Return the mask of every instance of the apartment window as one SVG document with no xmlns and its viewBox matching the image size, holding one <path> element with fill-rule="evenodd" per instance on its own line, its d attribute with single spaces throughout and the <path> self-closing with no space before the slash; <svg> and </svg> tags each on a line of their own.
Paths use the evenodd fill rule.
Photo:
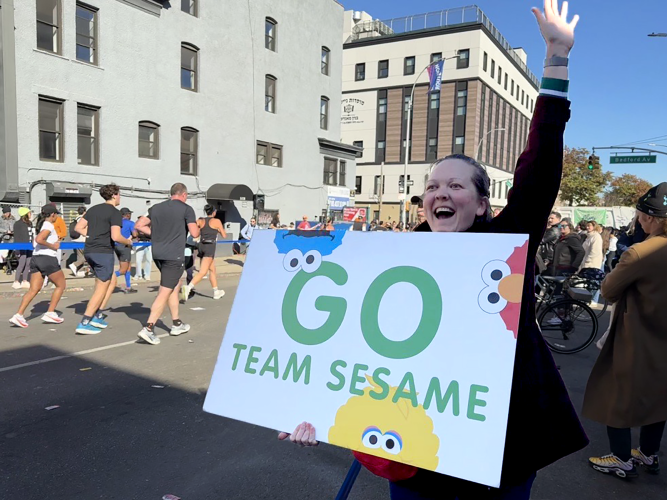
<svg viewBox="0 0 667 500">
<path fill-rule="evenodd" d="M 430 109 L 435 110 L 439 109 L 440 105 L 440 94 L 439 92 L 435 92 L 430 94 Z"/>
<path fill-rule="evenodd" d="M 93 64 L 98 64 L 97 51 L 96 31 L 97 23 L 97 10 L 77 3 L 76 8 L 76 56 L 77 60 Z"/>
<path fill-rule="evenodd" d="M 530 108 L 531 114 L 534 110 L 534 101 L 535 100 L 531 99 L 531 103 Z"/>
<path fill-rule="evenodd" d="M 198 4 L 198 0 L 181 0 L 181 10 L 186 13 L 191 15 L 197 17 L 198 13 L 197 10 Z"/>
<path fill-rule="evenodd" d="M 454 154 L 463 154 L 464 152 L 465 139 L 463 136 L 459 136 L 455 138 Z"/>
<path fill-rule="evenodd" d="M 469 66 L 469 49 L 465 49 L 463 50 L 459 50 L 457 54 L 458 55 L 457 62 L 457 69 L 461 69 L 468 68 Z"/>
<path fill-rule="evenodd" d="M 270 75 L 265 75 L 265 111 L 271 113 L 276 113 L 276 90 L 277 80 L 274 76 Z"/>
<path fill-rule="evenodd" d="M 362 177 L 360 176 L 356 176 L 355 179 L 355 193 L 357 194 L 361 194 L 362 192 Z"/>
<path fill-rule="evenodd" d="M 387 60 L 383 60 L 378 62 L 378 78 L 386 78 L 388 77 L 388 73 L 389 61 Z"/>
<path fill-rule="evenodd" d="M 147 121 L 139 121 L 138 140 L 138 153 L 140 158 L 159 159 L 159 125 L 155 123 Z"/>
<path fill-rule="evenodd" d="M 404 176 L 400 174 L 399 179 L 399 184 L 398 182 L 399 189 L 399 193 L 404 193 L 405 191 L 409 196 L 410 192 L 410 186 L 408 185 L 407 188 L 407 192 L 404 190 L 406 190 L 406 186 L 404 186 Z M 411 176 L 409 175 L 407 176 L 408 182 L 409 185 L 409 183 L 410 179 L 411 181 Z"/>
<path fill-rule="evenodd" d="M 265 48 L 275 52 L 276 50 L 277 27 L 277 23 L 274 19 L 267 17 L 265 20 Z"/>
<path fill-rule="evenodd" d="M 408 94 L 409 95 L 404 95 L 404 112 L 403 119 L 407 121 L 408 115 L 408 113 L 410 109 L 410 100 L 411 96 Z"/>
<path fill-rule="evenodd" d="M 442 53 L 432 53 L 430 57 L 430 63 L 434 63 L 442 59 Z"/>
<path fill-rule="evenodd" d="M 61 9 L 61 0 L 37 0 L 36 7 L 36 15 L 37 27 L 36 31 L 37 41 L 37 46 L 39 49 L 59 54 L 61 52 L 60 39 Z"/>
<path fill-rule="evenodd" d="M 520 99 L 520 87 L 517 85 L 516 91 L 517 89 L 516 95 L 517 103 Z"/>
<path fill-rule="evenodd" d="M 386 142 L 383 140 L 379 141 L 377 141 L 376 160 L 377 163 L 384 161 L 386 152 L 385 151 Z"/>
<path fill-rule="evenodd" d="M 498 83 L 501 84 L 502 84 L 502 69 L 499 65 L 498 70 Z"/>
<path fill-rule="evenodd" d="M 63 162 L 63 139 L 62 135 L 63 125 L 63 102 L 40 97 L 38 104 L 39 150 L 41 160 Z"/>
<path fill-rule="evenodd" d="M 457 93 L 457 115 L 462 116 L 466 115 L 467 105 L 467 90 L 459 90 Z"/>
<path fill-rule="evenodd" d="M 379 118 L 378 116 L 379 121 L 386 121 L 387 111 L 387 98 L 379 98 L 378 101 L 378 112 Z"/>
<path fill-rule="evenodd" d="M 511 83 L 511 96 L 514 96 L 514 81 L 512 78 Z"/>
<path fill-rule="evenodd" d="M 328 76 L 329 74 L 330 52 L 330 50 L 326 47 L 322 46 L 321 51 L 321 73 Z"/>
<path fill-rule="evenodd" d="M 340 159 L 339 164 L 339 176 L 338 185 L 341 186 L 346 186 L 346 161 Z"/>
<path fill-rule="evenodd" d="M 79 104 L 77 108 L 78 163 L 84 165 L 89 165 L 94 166 L 99 165 L 99 150 L 98 146 L 99 140 L 99 109 L 86 106 Z"/>
<path fill-rule="evenodd" d="M 197 175 L 198 169 L 198 164 L 197 160 L 198 152 L 198 132 L 195 128 L 185 127 L 181 129 L 181 174 L 192 175 Z"/>
<path fill-rule="evenodd" d="M 355 81 L 361 81 L 365 80 L 365 63 L 357 63 L 355 66 Z"/>
<path fill-rule="evenodd" d="M 508 77 L 507 73 L 505 73 L 504 84 L 504 89 L 507 90 L 508 90 Z"/>
<path fill-rule="evenodd" d="M 191 90 L 196 92 L 198 89 L 198 80 L 197 76 L 198 72 L 198 49 L 190 44 L 183 43 L 181 46 L 181 87 L 184 89 Z"/>
<path fill-rule="evenodd" d="M 277 167 L 282 167 L 282 146 L 261 141 L 257 141 L 256 146 L 256 163 L 262 165 Z"/>
<path fill-rule="evenodd" d="M 484 51 L 483 58 L 483 71 L 485 71 L 486 73 L 488 66 L 488 54 L 485 52 Z"/>
<path fill-rule="evenodd" d="M 492 79 L 495 78 L 495 62 L 493 59 L 491 62 L 491 70 L 490 75 Z"/>
<path fill-rule="evenodd" d="M 353 145 L 355 146 L 363 149 L 363 141 L 353 141 Z M 356 157 L 360 159 L 363 155 L 363 151 L 356 153 Z"/>
<path fill-rule="evenodd" d="M 437 157 L 437 150 L 438 142 L 437 138 L 431 138 L 428 140 L 427 155 L 427 161 L 433 161 L 438 158 Z"/>
<path fill-rule="evenodd" d="M 386 176 L 383 176 L 377 175 L 375 176 L 374 177 L 374 195 L 379 195 L 380 193 L 380 185 L 382 186 L 381 189 L 383 195 L 385 191 L 385 186 Z M 382 177 L 382 180 L 379 179 Z"/>
<path fill-rule="evenodd" d="M 320 106 L 320 127 L 323 131 L 328 129 L 329 100 L 326 96 L 322 96 Z"/>
<path fill-rule="evenodd" d="M 415 73 L 415 56 L 409 56 L 411 57 L 406 57 L 404 60 L 404 75 L 414 75 Z"/>
<path fill-rule="evenodd" d="M 337 185 L 338 169 L 338 163 L 336 159 L 324 158 L 324 167 L 323 184 L 333 186 Z"/>
<path fill-rule="evenodd" d="M 521 97 L 521 104 L 524 105 L 525 95 L 525 91 L 522 90 Z"/>
</svg>

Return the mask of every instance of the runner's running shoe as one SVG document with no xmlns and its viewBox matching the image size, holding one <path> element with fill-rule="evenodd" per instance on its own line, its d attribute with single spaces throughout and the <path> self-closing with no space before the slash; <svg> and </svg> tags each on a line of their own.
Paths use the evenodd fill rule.
<svg viewBox="0 0 667 500">
<path fill-rule="evenodd" d="M 606 474 L 613 474 L 621 478 L 633 478 L 638 476 L 638 474 L 632 459 L 627 462 L 623 461 L 613 454 L 600 457 L 593 457 L 589 458 L 589 462 L 593 469 Z"/>
<path fill-rule="evenodd" d="M 190 330 L 190 325 L 185 323 L 181 323 L 181 324 L 177 326 L 173 325 L 170 331 L 170 335 L 173 336 L 177 336 L 186 333 Z"/>
<path fill-rule="evenodd" d="M 186 301 L 190 298 L 190 294 L 193 288 L 189 285 L 183 285 L 180 290 L 180 299 L 184 301 Z"/>
<path fill-rule="evenodd" d="M 160 340 L 154 332 L 149 330 L 145 327 L 138 333 L 138 337 L 148 343 L 152 345 L 156 345 L 160 343 Z"/>
<path fill-rule="evenodd" d="M 646 471 L 652 474 L 658 474 L 660 470 L 659 459 L 657 454 L 655 455 L 647 456 L 642 452 L 640 448 L 632 449 L 632 460 L 636 465 L 645 467 Z"/>
<path fill-rule="evenodd" d="M 27 322 L 23 316 L 18 314 L 16 314 L 9 319 L 9 322 L 21 328 L 25 328 L 29 327 Z"/>
<path fill-rule="evenodd" d="M 108 324 L 103 318 L 99 317 L 94 317 L 90 320 L 89 324 L 96 328 L 100 329 L 104 329 L 107 328 Z"/>
<path fill-rule="evenodd" d="M 225 291 L 223 290 L 216 290 L 215 289 L 213 298 L 216 300 L 220 299 L 221 298 L 225 295 Z"/>
<path fill-rule="evenodd" d="M 64 318 L 57 316 L 59 315 L 55 312 L 46 312 L 41 318 L 43 322 L 48 323 L 59 324 L 64 322 Z"/>
<path fill-rule="evenodd" d="M 86 325 L 80 322 L 75 331 L 77 334 L 88 335 L 93 335 L 97 334 L 101 332 L 101 329 L 97 328 L 90 323 Z"/>
</svg>

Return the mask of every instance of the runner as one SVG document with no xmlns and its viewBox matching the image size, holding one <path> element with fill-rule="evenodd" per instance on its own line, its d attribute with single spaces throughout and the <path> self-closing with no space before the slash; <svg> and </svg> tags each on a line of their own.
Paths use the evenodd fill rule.
<svg viewBox="0 0 667 500">
<path fill-rule="evenodd" d="M 114 272 L 114 242 L 128 246 L 132 246 L 132 241 L 121 236 L 122 216 L 116 207 L 120 204 L 121 197 L 119 187 L 114 184 L 101 186 L 99 193 L 106 202 L 90 208 L 78 222 L 75 229 L 80 234 L 86 236 L 84 255 L 95 277 L 95 288 L 93 294 L 88 303 L 82 319 L 76 329 L 77 334 L 89 335 L 98 333 L 109 325 L 105 320 L 106 316 L 103 312 L 116 285 L 116 276 Z"/>
<path fill-rule="evenodd" d="M 125 294 L 132 293 L 136 293 L 139 291 L 131 287 L 131 274 L 130 272 L 132 256 L 132 247 L 121 244 L 115 243 L 114 251 L 119 261 L 119 270 L 115 272 L 117 278 L 124 276 L 125 286 L 122 290 Z M 123 208 L 119 211 L 122 217 L 121 235 L 125 238 L 130 239 L 137 236 L 135 229 L 135 223 L 131 219 L 132 212 L 127 208 Z"/>
<path fill-rule="evenodd" d="M 188 231 L 194 239 L 200 235 L 200 229 L 196 222 L 195 211 L 186 203 L 188 195 L 187 188 L 183 183 L 176 183 L 170 189 L 171 199 L 153 206 L 149 211 L 148 216 L 141 219 L 137 222 L 136 228 L 137 232 L 150 235 L 153 247 L 153 259 L 161 274 L 159 292 L 151 307 L 151 312 L 145 327 L 138 333 L 138 337 L 150 344 L 154 345 L 159 344 L 160 340 L 154 332 L 155 324 L 168 304 L 170 311 L 173 325 L 170 331 L 170 335 L 180 335 L 190 330 L 190 325 L 183 323 L 179 318 L 179 294 L 180 282 L 184 269 L 186 238 Z"/>
<path fill-rule="evenodd" d="M 190 283 L 182 287 L 181 292 L 181 300 L 186 301 L 190 296 L 192 290 L 208 273 L 210 282 L 213 288 L 213 297 L 216 301 L 225 295 L 224 290 L 219 290 L 218 285 L 214 258 L 217 244 L 217 238 L 218 234 L 224 238 L 227 236 L 220 220 L 216 218 L 216 211 L 214 207 L 210 205 L 206 205 L 204 209 L 207 216 L 206 218 L 198 220 L 197 224 L 200 229 L 200 242 L 198 248 L 198 253 L 201 259 L 200 270 L 194 277 Z"/>
<path fill-rule="evenodd" d="M 57 314 L 55 309 L 65 289 L 66 280 L 58 259 L 58 251 L 60 247 L 59 237 L 54 226 L 58 213 L 56 207 L 52 205 L 44 205 L 36 224 L 37 235 L 34 244 L 34 250 L 31 260 L 31 269 L 30 288 L 23 297 L 17 313 L 9 321 L 13 324 L 24 329 L 29 326 L 23 315 L 28 306 L 41 289 L 46 276 L 55 284 L 48 310 L 41 318 L 46 323 L 60 324 L 65 320 Z"/>
</svg>

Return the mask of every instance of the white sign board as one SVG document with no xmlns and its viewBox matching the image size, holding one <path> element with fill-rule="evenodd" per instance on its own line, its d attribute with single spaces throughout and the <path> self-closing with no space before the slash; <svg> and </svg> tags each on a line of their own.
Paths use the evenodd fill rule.
<svg viewBox="0 0 667 500">
<path fill-rule="evenodd" d="M 204 411 L 287 432 L 305 420 L 315 425 L 318 440 L 491 486 L 499 486 L 501 472 L 527 248 L 527 236 L 502 234 L 290 231 L 259 231 L 254 235 L 204 406 Z"/>
</svg>

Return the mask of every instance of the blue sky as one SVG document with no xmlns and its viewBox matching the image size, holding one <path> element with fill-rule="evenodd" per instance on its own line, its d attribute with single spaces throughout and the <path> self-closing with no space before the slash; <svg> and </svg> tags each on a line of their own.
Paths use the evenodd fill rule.
<svg viewBox="0 0 667 500">
<path fill-rule="evenodd" d="M 570 98 L 572 102 L 572 116 L 565 135 L 566 145 L 574 147 L 586 147 L 619 145 L 662 136 L 662 139 L 646 141 L 667 146 L 667 38 L 653 38 L 646 35 L 652 32 L 667 32 L 667 0 L 571 0 L 570 13 L 580 15 L 581 19 L 576 30 L 576 43 L 570 58 Z M 544 55 L 544 44 L 530 7 L 543 5 L 542 0 L 479 0 L 475 3 L 483 10 L 512 46 L 523 46 L 528 54 L 528 66 L 540 78 Z M 452 3 L 433 0 L 341 0 L 346 10 L 364 10 L 377 19 L 387 19 L 469 5 L 465 0 Z M 658 155 L 658 162 L 653 165 L 609 165 L 609 152 L 598 151 L 604 169 L 616 174 L 631 173 L 643 178 L 654 184 L 667 180 L 667 155 Z M 642 144 L 647 148 L 667 151 L 667 147 L 658 148 Z"/>
</svg>

